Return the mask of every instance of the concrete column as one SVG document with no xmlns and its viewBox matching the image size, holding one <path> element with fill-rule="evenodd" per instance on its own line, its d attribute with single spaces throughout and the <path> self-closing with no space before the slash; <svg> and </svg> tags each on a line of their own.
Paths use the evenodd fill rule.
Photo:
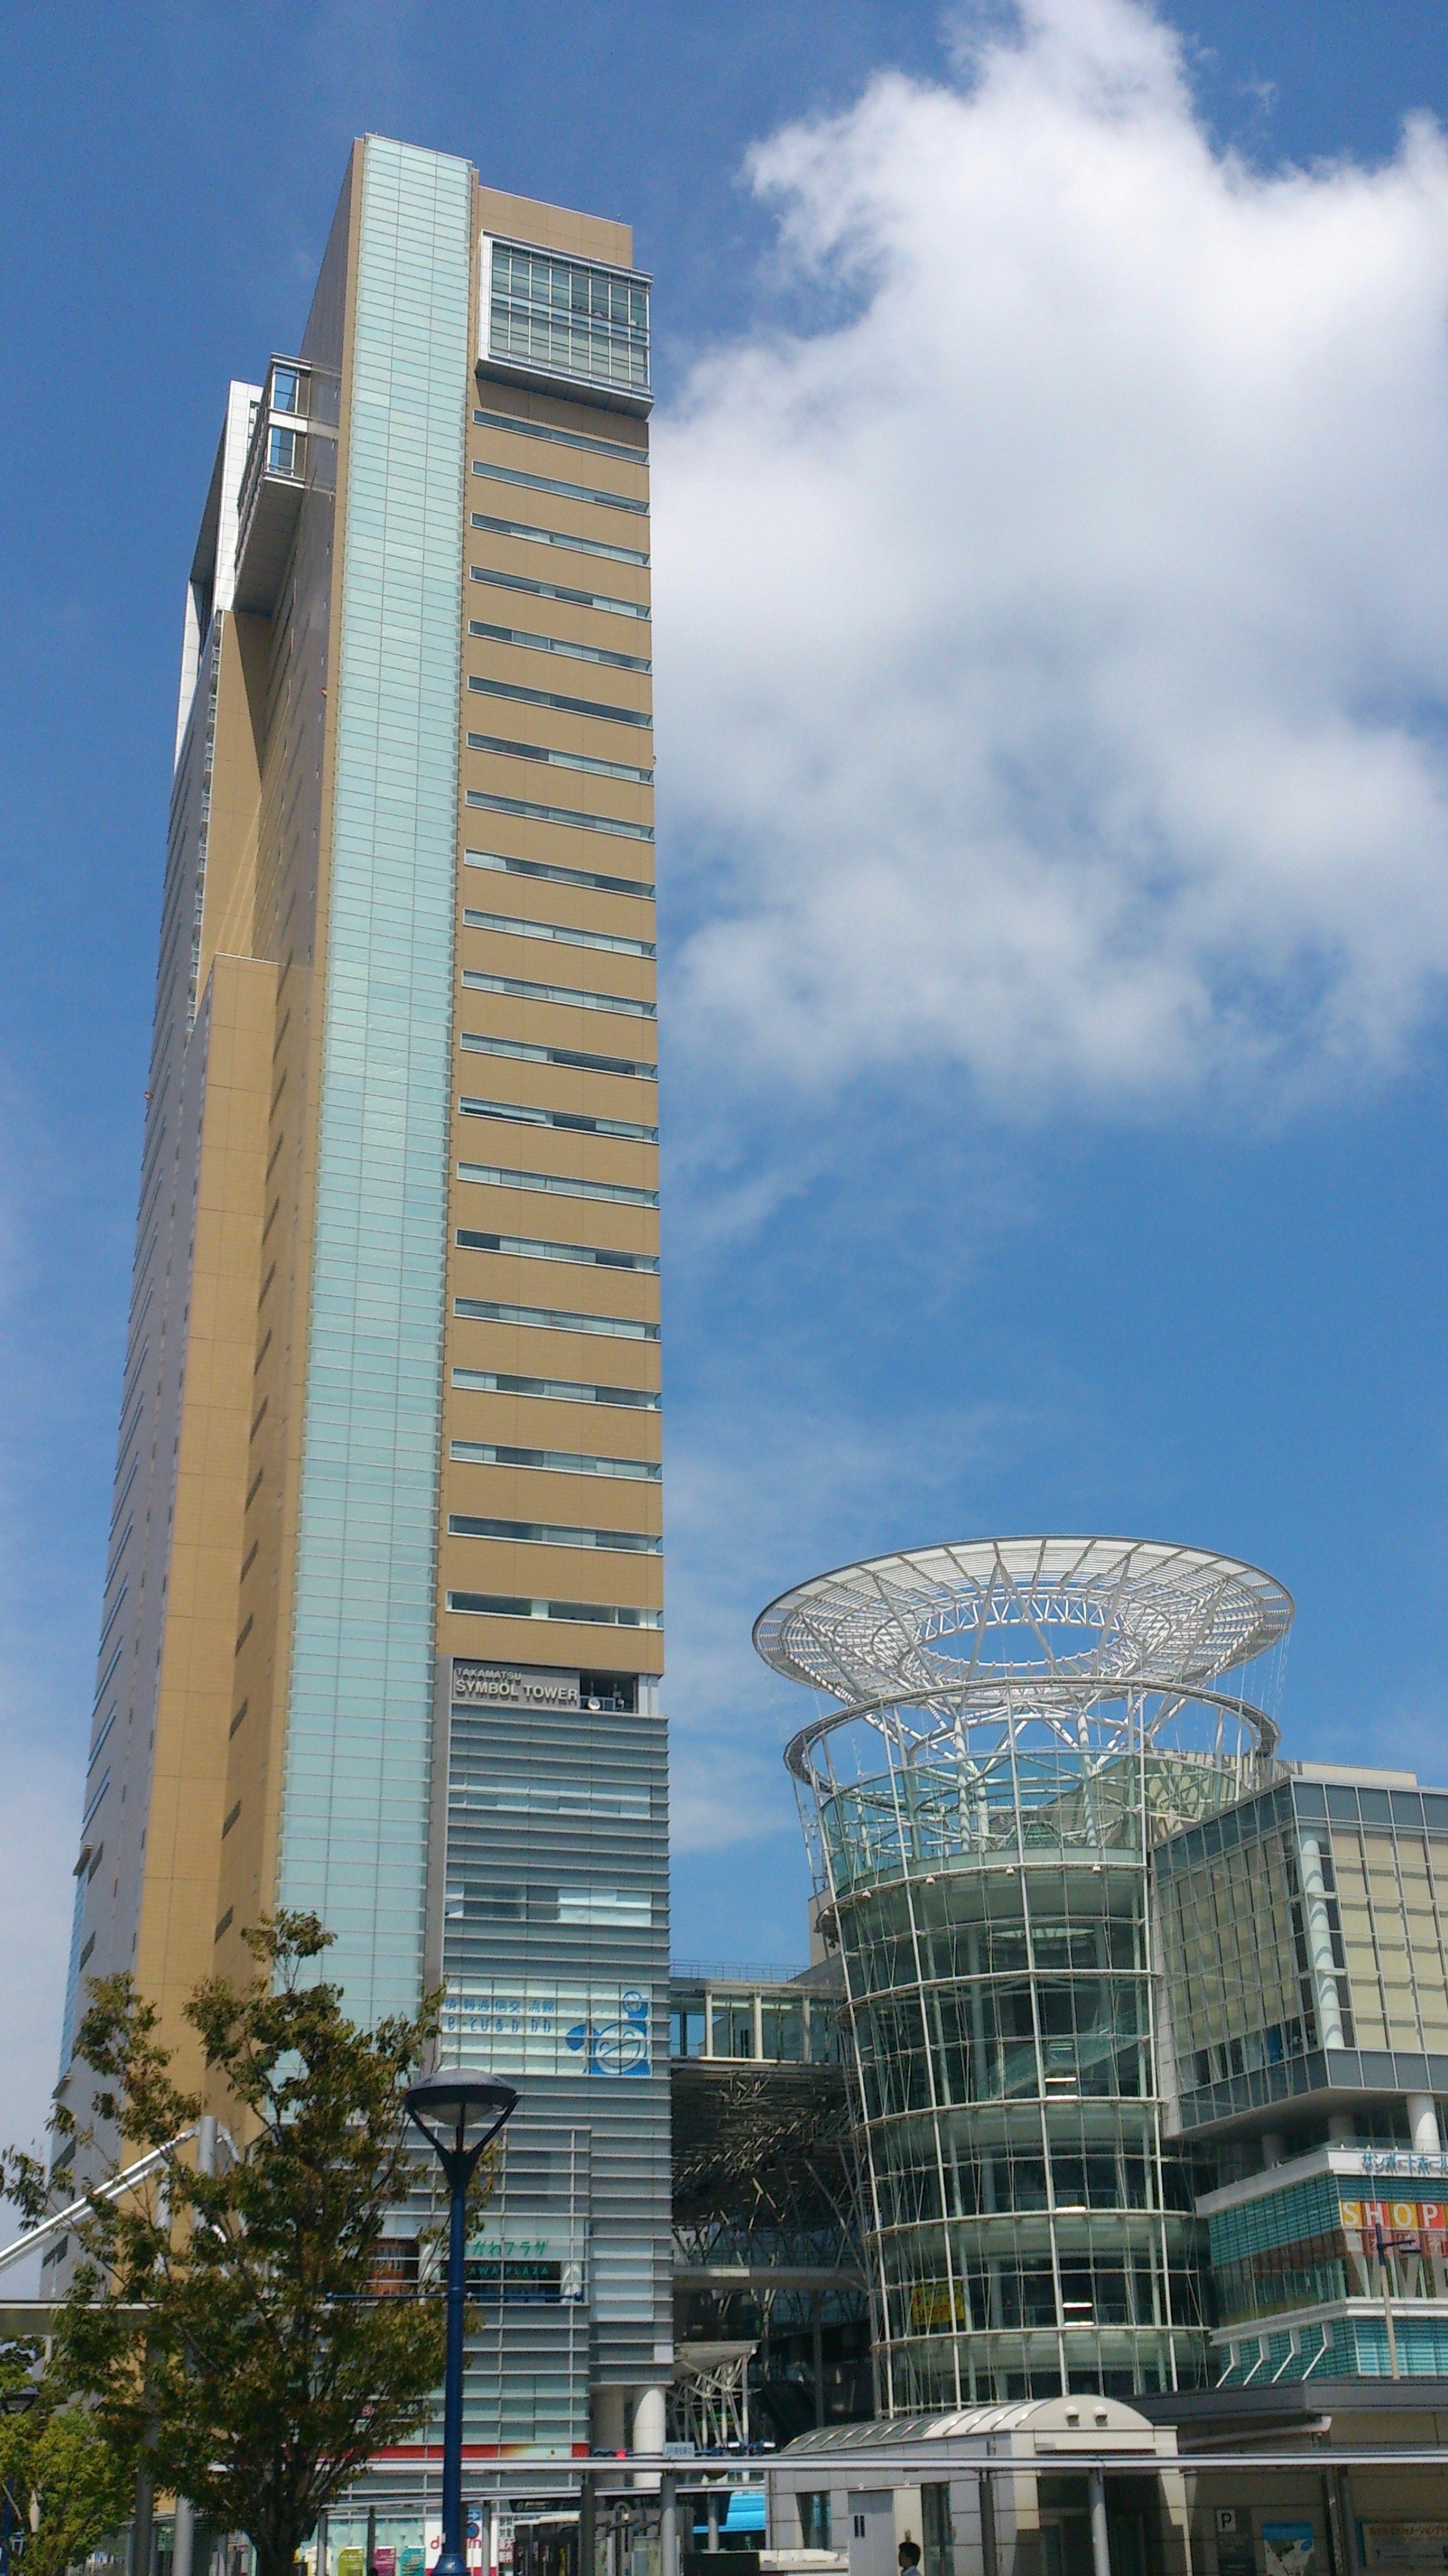
<svg viewBox="0 0 1448 2576">
<path fill-rule="evenodd" d="M 1111 2569 L 1103 2472 L 1098 2468 L 1092 2468 L 1088 2477 L 1093 2576 L 1111 2576 Z"/>
<path fill-rule="evenodd" d="M 661 2479 L 661 2508 L 660 2531 L 661 2576 L 680 2576 L 677 2494 L 677 2480 L 675 2475 L 666 2473 Z"/>
<path fill-rule="evenodd" d="M 638 2391 L 635 2403 L 633 2451 L 656 2454 L 662 2452 L 666 2436 L 666 2417 L 665 2394 L 663 2387 L 652 2387 Z"/>
<path fill-rule="evenodd" d="M 1328 2133 L 1329 2143 L 1351 2144 L 1355 2142 L 1356 2124 L 1353 2115 L 1344 2113 L 1331 2114 L 1328 2121 Z"/>
<path fill-rule="evenodd" d="M 709 2554 L 717 2554 L 720 2546 L 720 2493 L 716 2484 L 710 2488 L 706 2498 L 707 2536 L 706 2547 Z"/>
<path fill-rule="evenodd" d="M 1411 2094 L 1407 2098 L 1406 2107 L 1413 2148 L 1417 2154 L 1441 2154 L 1442 2146 L 1436 2101 L 1431 2095 Z"/>
<path fill-rule="evenodd" d="M 1329 1921 L 1321 1842 L 1316 1836 L 1302 1835 L 1300 1843 L 1301 1867 L 1308 1952 L 1311 1961 L 1321 2047 L 1341 2050 L 1345 2042 Z"/>
<path fill-rule="evenodd" d="M 1284 2140 L 1281 2133 L 1272 2131 L 1264 2132 L 1261 2142 L 1262 2162 L 1264 2168 L 1274 2167 L 1284 2161 Z"/>
</svg>

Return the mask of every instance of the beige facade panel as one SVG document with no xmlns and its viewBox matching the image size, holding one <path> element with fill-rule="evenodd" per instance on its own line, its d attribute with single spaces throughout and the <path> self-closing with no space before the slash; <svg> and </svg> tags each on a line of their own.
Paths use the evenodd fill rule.
<svg viewBox="0 0 1448 2576">
<path fill-rule="evenodd" d="M 212 965 L 202 1027 L 204 1087 L 179 1452 L 136 1965 L 137 1984 L 161 2009 L 166 2036 L 178 2047 L 178 2081 L 193 2084 L 200 2074 L 199 2044 L 181 2019 L 181 2006 L 198 1982 L 211 1972 L 243 1540 L 242 1497 L 252 1403 L 255 1308 L 253 1257 L 261 1210 L 275 974 L 268 962 L 220 955 Z"/>
<path fill-rule="evenodd" d="M 632 228 L 624 223 L 479 185 L 474 198 L 477 222 L 481 230 L 583 259 L 625 268 L 632 266 Z"/>
</svg>

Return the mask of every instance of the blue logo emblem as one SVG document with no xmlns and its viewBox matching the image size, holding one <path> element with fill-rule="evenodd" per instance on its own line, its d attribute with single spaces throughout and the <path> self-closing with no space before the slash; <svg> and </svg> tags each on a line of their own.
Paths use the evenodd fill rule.
<svg viewBox="0 0 1448 2576">
<path fill-rule="evenodd" d="M 590 2019 L 576 2025 L 566 2033 L 567 2048 L 586 2057 L 587 2073 L 612 2076 L 649 2075 L 649 1998 L 641 1990 L 629 1989 L 620 1993 L 620 2018 L 602 2023 Z"/>
</svg>

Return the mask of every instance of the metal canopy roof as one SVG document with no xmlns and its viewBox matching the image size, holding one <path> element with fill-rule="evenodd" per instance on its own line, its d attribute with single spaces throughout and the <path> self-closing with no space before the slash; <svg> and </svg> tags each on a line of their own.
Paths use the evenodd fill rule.
<svg viewBox="0 0 1448 2576">
<path fill-rule="evenodd" d="M 1276 1579 L 1249 1564 L 1207 1551 L 1121 1538 L 1029 1536 L 942 1544 L 862 1562 L 810 1579 L 783 1594 L 760 1615 L 753 1632 L 757 1651 L 778 1672 L 851 1705 L 935 1690 L 992 1690 L 1008 1679 L 1149 1686 L 1204 1685 L 1278 1644 L 1292 1622 L 1292 1598 Z"/>
</svg>

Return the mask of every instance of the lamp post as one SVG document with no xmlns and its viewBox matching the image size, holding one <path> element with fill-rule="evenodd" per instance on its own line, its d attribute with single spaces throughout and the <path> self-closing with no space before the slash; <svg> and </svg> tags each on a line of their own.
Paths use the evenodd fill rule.
<svg viewBox="0 0 1448 2576">
<path fill-rule="evenodd" d="M 8 2477 L 3 2481 L 3 2494 L 0 2498 L 0 2576 L 10 2576 L 12 2560 L 13 2536 L 18 2518 Z M 34 2384 L 23 2384 L 0 2392 L 0 2413 L 7 2415 L 23 2415 L 37 2402 L 40 2391 Z"/>
<path fill-rule="evenodd" d="M 462 2415 L 465 2285 L 466 2205 L 469 2185 L 480 2157 L 517 2107 L 518 2093 L 501 2079 L 454 2070 L 439 2070 L 410 2087 L 405 2095 L 406 2110 L 436 2152 L 451 2193 L 447 2290 L 447 2339 L 443 2449 L 443 2547 L 432 2576 L 466 2576 L 462 2505 Z"/>
</svg>

